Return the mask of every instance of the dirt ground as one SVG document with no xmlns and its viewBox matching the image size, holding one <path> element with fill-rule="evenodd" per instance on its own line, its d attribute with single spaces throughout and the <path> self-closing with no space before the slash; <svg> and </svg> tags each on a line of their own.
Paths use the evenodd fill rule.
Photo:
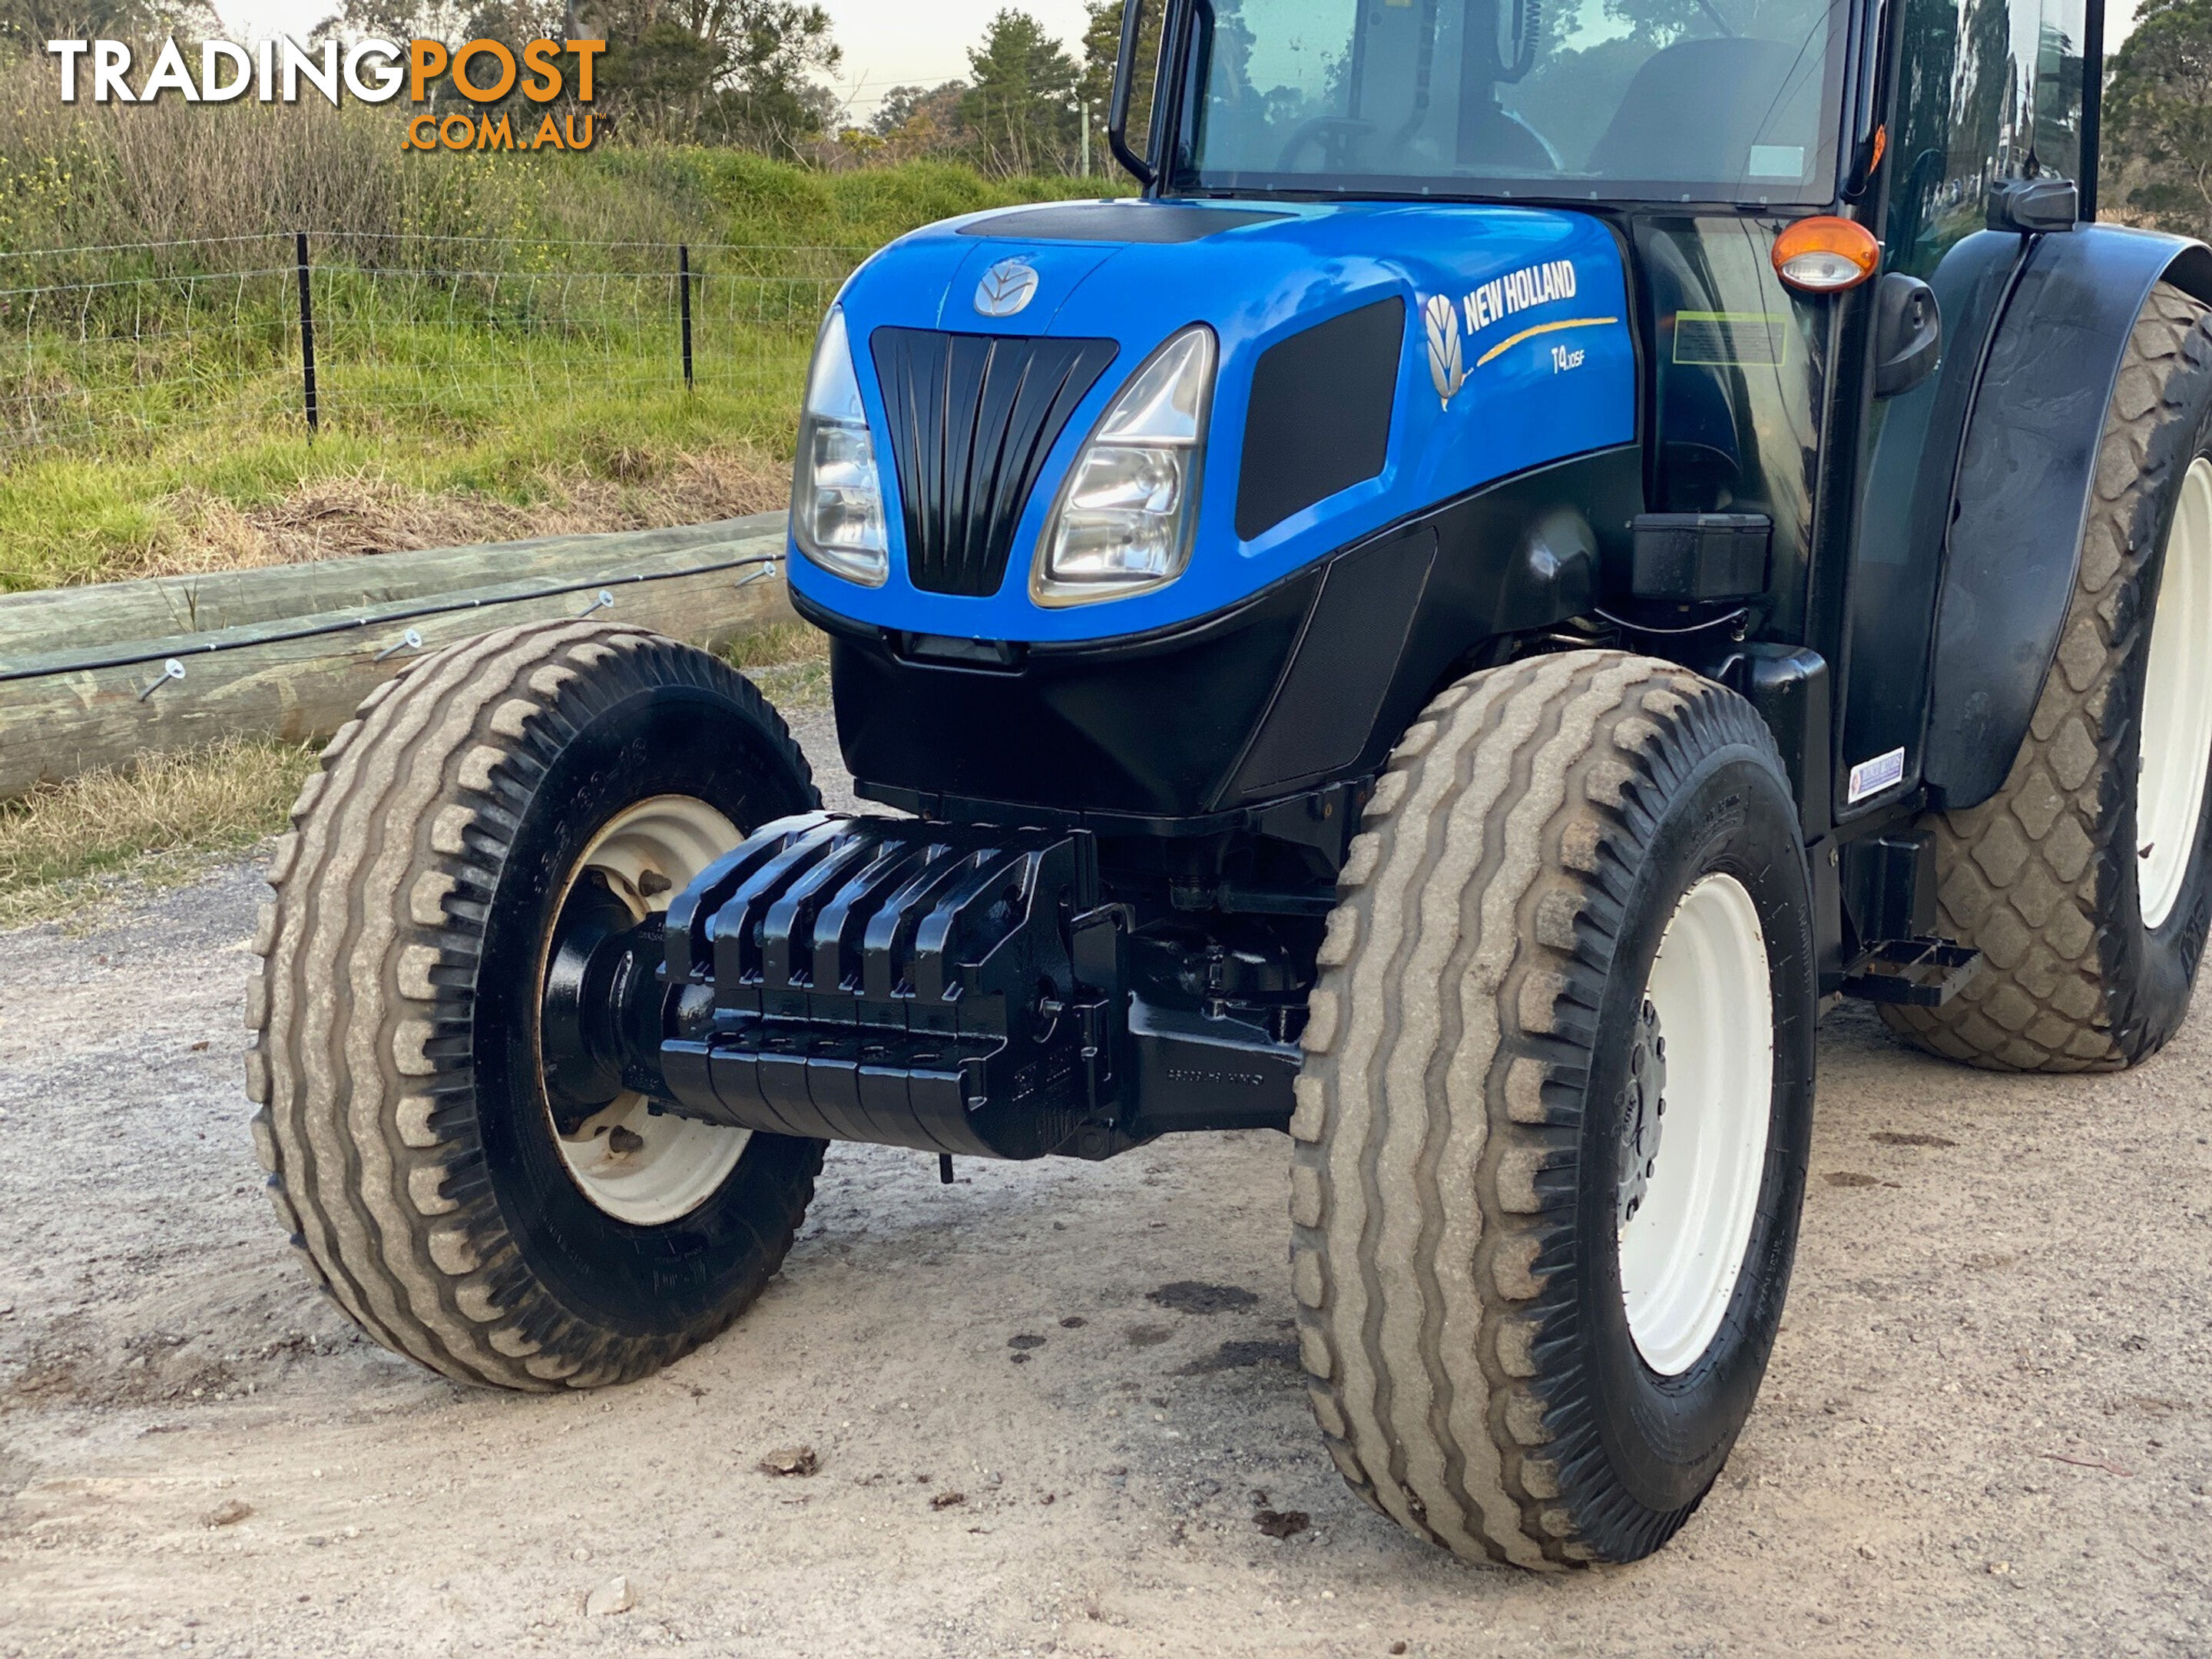
<svg viewBox="0 0 2212 1659">
<path fill-rule="evenodd" d="M 1983 1654 L 2212 1655 L 2212 1019 L 2200 1014 L 2166 1055 L 2134 1074 L 2083 1080 L 1993 1079 L 1918 1058 L 1849 1007 L 1826 1026 L 1819 1140 L 1792 1307 L 1756 1417 L 1706 1507 L 1663 1555 L 1638 1567 L 1547 1578 L 1460 1565 L 1404 1535 L 1350 1495 L 1319 1447 L 1295 1366 L 1286 1260 L 1286 1142 L 1262 1133 L 1164 1143 L 1105 1166 L 964 1164 L 950 1188 L 917 1154 L 833 1147 L 818 1200 L 782 1276 L 738 1329 L 658 1379 L 613 1395 L 540 1399 L 462 1391 L 368 1344 L 313 1291 L 272 1225 L 246 1134 L 240 1027 L 258 863 L 117 910 L 81 936 L 45 927 L 0 937 L 0 1655 L 444 1655 L 649 1651 L 741 1656 Z M 768 1455 L 806 1445 L 813 1474 L 763 1473 Z M 818 758 L 835 754 L 818 714 L 805 733 Z"/>
</svg>

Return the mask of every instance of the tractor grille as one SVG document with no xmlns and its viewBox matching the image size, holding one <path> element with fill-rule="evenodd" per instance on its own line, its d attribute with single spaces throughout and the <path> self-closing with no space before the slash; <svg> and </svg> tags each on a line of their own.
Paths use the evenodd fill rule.
<svg viewBox="0 0 2212 1659">
<path fill-rule="evenodd" d="M 875 331 L 871 343 L 890 421 L 890 438 L 903 509 L 909 580 L 927 592 L 981 597 L 996 593 L 1005 575 L 1019 520 L 1048 454 L 1075 409 L 1118 356 L 1111 340 L 1000 337 L 888 327 Z"/>
</svg>

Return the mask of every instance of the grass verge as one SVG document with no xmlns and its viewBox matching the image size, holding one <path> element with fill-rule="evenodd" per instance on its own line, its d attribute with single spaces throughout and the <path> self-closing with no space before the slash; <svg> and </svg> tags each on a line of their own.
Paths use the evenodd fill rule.
<svg viewBox="0 0 2212 1659">
<path fill-rule="evenodd" d="M 0 805 L 0 929 L 67 917 L 98 905 L 125 885 L 157 888 L 178 884 L 201 873 L 212 856 L 239 852 L 284 828 L 289 810 L 317 761 L 316 749 L 233 739 L 196 752 L 150 757 L 130 769 L 93 773 Z"/>
<path fill-rule="evenodd" d="M 92 773 L 0 805 L 0 930 L 95 914 L 126 894 L 180 885 L 287 828 L 289 810 L 319 761 L 319 748 L 233 738 L 198 751 L 149 757 L 132 767 Z M 788 710 L 825 702 L 829 695 L 827 638 L 803 623 L 787 623 L 738 642 L 725 654 L 780 708 Z"/>
</svg>

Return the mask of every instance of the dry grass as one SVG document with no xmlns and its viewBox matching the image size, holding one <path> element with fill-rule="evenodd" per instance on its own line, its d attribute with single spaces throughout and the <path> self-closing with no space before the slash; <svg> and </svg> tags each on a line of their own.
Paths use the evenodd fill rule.
<svg viewBox="0 0 2212 1659">
<path fill-rule="evenodd" d="M 95 772 L 0 805 L 0 929 L 93 913 L 129 890 L 175 885 L 204 873 L 211 860 L 235 854 L 285 828 L 290 806 L 317 763 L 317 749 L 233 738 L 203 750 L 148 757 L 132 768 Z M 778 706 L 791 710 L 827 698 L 827 638 L 805 624 L 791 622 L 736 643 L 727 654 Z"/>
<path fill-rule="evenodd" d="M 807 623 L 790 621 L 732 643 L 724 653 L 726 659 L 749 677 L 770 702 L 786 712 L 824 704 L 830 698 L 828 635 Z"/>
<path fill-rule="evenodd" d="M 131 769 L 93 773 L 0 805 L 0 928 L 66 916 L 97 903 L 125 883 L 169 885 L 197 875 L 211 854 L 235 852 L 283 829 L 290 805 L 317 762 L 314 749 L 231 739 L 198 752 L 149 757 Z"/>
<path fill-rule="evenodd" d="M 109 580 L 258 568 L 356 556 L 550 536 L 679 526 L 781 508 L 788 502 L 788 476 L 776 463 L 750 449 L 726 449 L 676 456 L 665 463 L 614 468 L 615 480 L 579 468 L 541 468 L 529 479 L 525 502 L 471 491 L 433 493 L 368 471 L 306 482 L 273 501 L 244 507 L 197 487 L 176 492 L 157 502 L 151 530 L 135 547 L 111 557 L 104 574 Z"/>
</svg>

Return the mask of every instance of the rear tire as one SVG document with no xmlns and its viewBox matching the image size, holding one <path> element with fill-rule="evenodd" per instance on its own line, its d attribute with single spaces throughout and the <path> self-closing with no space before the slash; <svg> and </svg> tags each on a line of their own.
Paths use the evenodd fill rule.
<svg viewBox="0 0 2212 1659">
<path fill-rule="evenodd" d="M 1815 988 L 1807 871 L 1793 799 L 1767 729 L 1741 697 L 1669 665 L 1611 652 L 1576 652 L 1474 674 L 1433 702 L 1395 752 L 1352 847 L 1321 957 L 1291 1133 L 1294 1288 L 1314 1409 L 1340 1472 L 1375 1507 L 1457 1554 L 1541 1568 L 1647 1556 L 1680 1528 L 1716 1479 L 1753 1403 L 1779 1322 L 1792 1262 L 1811 1122 Z"/>
<path fill-rule="evenodd" d="M 823 1145 L 653 1116 L 640 1096 L 617 1096 L 588 1123 L 556 1128 L 538 1024 L 556 928 L 578 904 L 620 907 L 619 927 L 642 921 L 752 828 L 819 805 L 806 765 L 781 722 L 743 678 L 711 657 L 641 630 L 577 622 L 511 629 L 450 648 L 379 690 L 331 744 L 295 809 L 254 947 L 264 959 L 250 999 L 254 1134 L 278 1218 L 337 1303 L 376 1340 L 457 1381 L 534 1390 L 628 1382 L 664 1366 L 725 1329 L 777 1271 L 810 1200 Z"/>
<path fill-rule="evenodd" d="M 1927 1051 L 1990 1070 L 2065 1073 L 2121 1069 L 2157 1053 L 2187 1013 L 2212 912 L 2212 816 L 2202 810 L 2212 750 L 2212 313 L 2176 289 L 2159 284 L 2136 325 L 2106 421 L 2077 578 L 2055 660 L 2005 785 L 1985 804 L 1929 817 L 1936 842 L 1942 932 L 1983 951 L 1984 968 L 1953 1001 L 1939 1008 L 1882 1007 L 1887 1024 Z"/>
</svg>

